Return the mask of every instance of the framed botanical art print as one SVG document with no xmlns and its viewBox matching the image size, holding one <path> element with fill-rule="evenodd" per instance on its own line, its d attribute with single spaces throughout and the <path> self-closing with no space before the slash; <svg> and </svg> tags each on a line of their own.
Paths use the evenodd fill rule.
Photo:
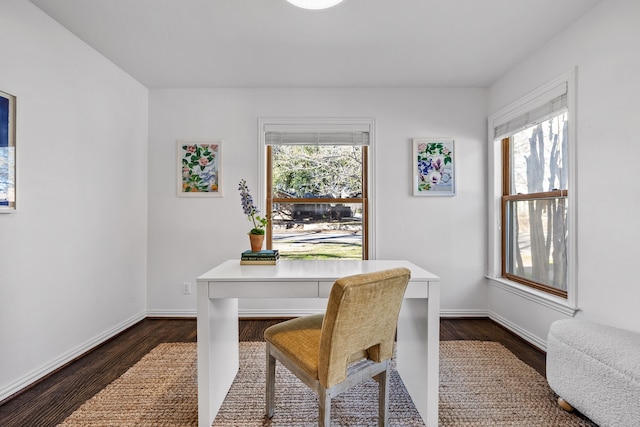
<svg viewBox="0 0 640 427">
<path fill-rule="evenodd" d="M 8 213 L 16 211 L 16 138 L 15 134 L 16 120 L 16 97 L 7 93 L 0 91 L 0 213 Z"/>
<path fill-rule="evenodd" d="M 222 140 L 177 140 L 178 162 L 178 170 L 177 174 L 178 180 L 178 196 L 185 197 L 201 197 L 205 196 L 214 197 L 221 197 L 222 163 Z"/>
<path fill-rule="evenodd" d="M 413 196 L 455 196 L 455 171 L 454 140 L 450 138 L 417 138 L 413 140 Z"/>
</svg>

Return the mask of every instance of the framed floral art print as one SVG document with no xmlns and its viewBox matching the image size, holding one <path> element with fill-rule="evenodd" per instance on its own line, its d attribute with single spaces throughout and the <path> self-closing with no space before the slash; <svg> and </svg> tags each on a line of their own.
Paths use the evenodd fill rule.
<svg viewBox="0 0 640 427">
<path fill-rule="evenodd" d="M 413 196 L 455 196 L 455 182 L 456 178 L 455 173 L 454 140 L 450 138 L 417 138 L 413 140 Z"/>
<path fill-rule="evenodd" d="M 177 140 L 178 160 L 178 196 L 183 197 L 201 197 L 205 196 L 214 197 L 222 197 L 221 187 L 222 145 L 222 140 Z"/>
</svg>

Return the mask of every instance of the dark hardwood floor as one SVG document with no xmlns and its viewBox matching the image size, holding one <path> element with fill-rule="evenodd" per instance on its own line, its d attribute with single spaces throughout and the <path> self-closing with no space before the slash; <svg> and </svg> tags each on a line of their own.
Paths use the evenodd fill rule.
<svg viewBox="0 0 640 427">
<path fill-rule="evenodd" d="M 444 341 L 449 340 L 468 340 L 491 341 L 499 342 L 513 353 L 543 376 L 546 376 L 546 353 L 509 331 L 495 322 L 487 318 L 480 318 L 476 319 L 441 319 L 440 326 L 440 339 Z"/>
<path fill-rule="evenodd" d="M 57 371 L 28 389 L 7 400 L 0 405 L 0 427 L 43 427 L 54 426 L 61 422 L 84 402 L 118 377 L 158 344 L 165 342 L 196 342 L 196 323 L 195 319 L 145 319 L 82 357 Z M 441 319 L 441 340 L 479 340 L 500 342 L 522 360 L 544 375 L 545 367 L 545 353 L 535 348 L 489 319 Z M 239 336 L 241 341 L 260 341 L 265 328 L 282 320 L 276 319 L 263 320 L 259 319 L 246 319 L 239 322 Z"/>
</svg>

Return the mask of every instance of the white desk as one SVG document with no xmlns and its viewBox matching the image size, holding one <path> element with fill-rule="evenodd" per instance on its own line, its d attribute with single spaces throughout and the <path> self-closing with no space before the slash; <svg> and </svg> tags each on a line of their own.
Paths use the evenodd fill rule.
<svg viewBox="0 0 640 427">
<path fill-rule="evenodd" d="M 439 277 L 407 261 L 375 260 L 298 261 L 282 259 L 277 266 L 240 265 L 239 260 L 229 260 L 197 278 L 198 416 L 200 427 L 211 426 L 235 377 L 239 367 L 238 316 L 238 298 L 327 298 L 334 281 L 341 277 L 399 267 L 405 267 L 411 269 L 411 278 L 407 288 L 399 319 L 397 335 L 397 369 L 420 414 L 428 427 L 436 427 L 438 423 L 439 349 Z"/>
</svg>

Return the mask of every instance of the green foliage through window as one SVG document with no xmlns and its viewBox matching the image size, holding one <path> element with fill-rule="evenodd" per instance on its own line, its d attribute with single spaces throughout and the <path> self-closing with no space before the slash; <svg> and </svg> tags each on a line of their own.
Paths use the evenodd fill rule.
<svg viewBox="0 0 640 427">
<path fill-rule="evenodd" d="M 362 259 L 366 248 L 363 225 L 366 221 L 363 162 L 365 158 L 366 147 L 361 145 L 299 145 L 270 145 L 271 165 L 270 201 L 271 223 L 271 238 L 268 242 L 272 249 L 279 249 L 281 258 L 298 259 Z"/>
</svg>

